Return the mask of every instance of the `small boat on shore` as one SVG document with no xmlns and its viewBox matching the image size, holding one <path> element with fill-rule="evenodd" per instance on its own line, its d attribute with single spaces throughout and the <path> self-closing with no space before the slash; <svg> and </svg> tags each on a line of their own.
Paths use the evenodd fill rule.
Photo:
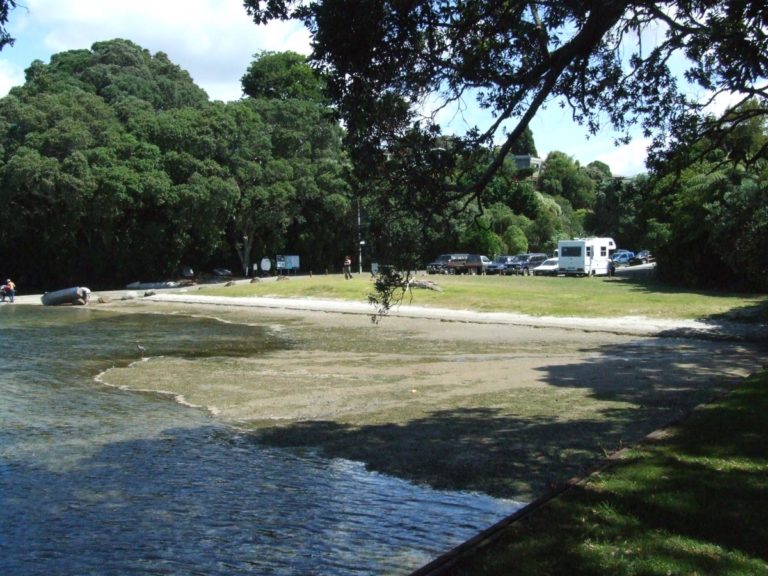
<svg viewBox="0 0 768 576">
<path fill-rule="evenodd" d="M 47 306 L 64 305 L 68 304 L 73 305 L 87 305 L 90 299 L 90 289 L 86 287 L 73 287 L 51 292 L 47 292 L 41 296 L 42 304 Z"/>
</svg>

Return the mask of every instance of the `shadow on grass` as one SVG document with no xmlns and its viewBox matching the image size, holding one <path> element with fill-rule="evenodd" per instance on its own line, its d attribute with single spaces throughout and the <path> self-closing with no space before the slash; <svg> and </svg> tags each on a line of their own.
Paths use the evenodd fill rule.
<svg viewBox="0 0 768 576">
<path fill-rule="evenodd" d="M 494 409 L 475 408 L 435 412 L 427 417 L 403 425 L 387 424 L 356 427 L 329 422 L 306 422 L 259 432 L 258 437 L 263 442 L 281 447 L 304 446 L 320 446 L 325 455 L 363 461 L 371 469 L 442 489 L 481 491 L 496 496 L 523 498 L 545 491 L 562 476 L 566 477 L 580 472 L 582 466 L 591 460 L 596 445 L 589 439 L 611 434 L 612 422 L 582 421 L 575 423 L 562 423 L 552 419 L 522 419 L 509 417 Z"/>
<path fill-rule="evenodd" d="M 768 513 L 768 449 L 765 444 L 768 437 L 768 373 L 761 373 L 716 403 L 694 412 L 670 437 L 644 445 L 608 469 L 506 528 L 493 543 L 466 556 L 454 565 L 429 573 L 462 575 L 521 574 L 579 575 L 584 574 L 768 574 L 768 527 L 764 520 Z"/>
</svg>

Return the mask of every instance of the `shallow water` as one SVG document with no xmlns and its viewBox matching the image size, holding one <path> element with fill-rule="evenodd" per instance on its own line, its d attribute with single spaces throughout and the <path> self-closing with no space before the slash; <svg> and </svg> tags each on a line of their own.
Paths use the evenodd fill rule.
<svg viewBox="0 0 768 576">
<path fill-rule="evenodd" d="M 14 305 L 0 309 L 0 574 L 26 575 L 145 574 L 406 574 L 516 509 L 518 504 L 474 494 L 435 491 L 391 477 L 367 472 L 360 463 L 325 459 L 311 451 L 268 448 L 200 411 L 185 407 L 160 394 L 129 392 L 101 385 L 95 377 L 112 366 L 124 366 L 139 359 L 138 343 L 156 356 L 193 358 L 203 356 L 251 356 L 292 347 L 291 334 L 265 326 L 224 323 L 209 319 L 153 314 L 123 314 L 85 308 L 50 308 Z"/>
</svg>

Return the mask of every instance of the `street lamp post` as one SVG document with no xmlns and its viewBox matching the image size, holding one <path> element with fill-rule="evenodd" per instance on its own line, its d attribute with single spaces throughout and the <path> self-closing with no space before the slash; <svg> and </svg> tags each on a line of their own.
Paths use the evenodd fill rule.
<svg viewBox="0 0 768 576">
<path fill-rule="evenodd" d="M 250 266 L 248 261 L 249 259 L 249 250 L 247 250 L 248 237 L 245 233 L 242 238 L 243 242 L 242 255 L 242 262 L 244 274 L 245 277 L 248 277 L 249 273 L 249 268 Z"/>
<path fill-rule="evenodd" d="M 359 247 L 358 254 L 358 269 L 360 276 L 362 273 L 362 247 L 365 245 L 365 241 L 361 239 L 361 212 L 360 199 L 358 196 L 357 201 L 357 221 L 358 243 Z"/>
</svg>

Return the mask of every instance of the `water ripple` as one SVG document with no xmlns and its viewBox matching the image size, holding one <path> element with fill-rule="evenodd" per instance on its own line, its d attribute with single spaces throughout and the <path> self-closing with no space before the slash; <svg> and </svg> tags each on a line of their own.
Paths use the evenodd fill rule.
<svg viewBox="0 0 768 576">
<path fill-rule="evenodd" d="M 111 364 L 133 362 L 131 347 L 137 333 L 162 352 L 195 354 L 194 346 L 233 345 L 233 354 L 244 354 L 243 335 L 221 337 L 217 330 L 230 330 L 231 326 L 200 325 L 205 319 L 174 318 L 167 324 L 135 315 L 128 319 L 19 306 L 12 314 L 0 314 L 6 328 L 0 336 L 0 572 L 17 576 L 145 575 L 320 574 L 342 575 L 405 574 L 517 508 L 516 504 L 479 495 L 436 491 L 380 474 L 370 473 L 358 462 L 325 459 L 311 451 L 267 448 L 234 430 L 215 423 L 204 412 L 186 409 L 155 395 L 136 394 L 99 386 L 92 377 Z M 279 345 L 273 331 L 247 326 L 249 346 Z M 175 333 L 192 334 L 179 343 Z"/>
</svg>

